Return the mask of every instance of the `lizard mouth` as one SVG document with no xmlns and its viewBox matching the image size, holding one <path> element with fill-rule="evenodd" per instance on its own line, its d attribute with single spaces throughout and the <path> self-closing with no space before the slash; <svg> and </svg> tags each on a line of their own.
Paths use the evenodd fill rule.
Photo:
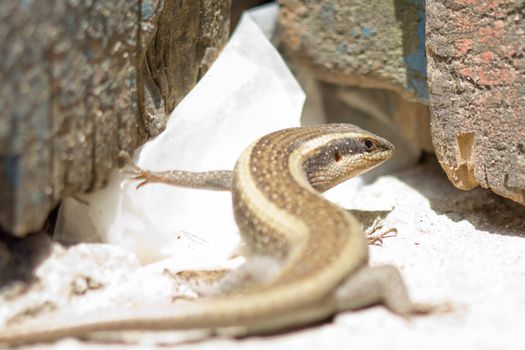
<svg viewBox="0 0 525 350">
<path fill-rule="evenodd" d="M 392 156 L 393 152 L 393 150 L 389 149 L 385 150 L 369 154 L 365 154 L 363 155 L 363 159 L 373 162 L 380 162 L 388 159 Z"/>
</svg>

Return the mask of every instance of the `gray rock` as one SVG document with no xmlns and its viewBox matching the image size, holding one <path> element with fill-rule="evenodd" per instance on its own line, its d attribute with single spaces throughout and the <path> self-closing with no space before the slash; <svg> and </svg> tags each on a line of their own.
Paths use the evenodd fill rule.
<svg viewBox="0 0 525 350">
<path fill-rule="evenodd" d="M 103 187 L 116 163 L 116 156 L 120 150 L 130 151 L 148 137 L 158 134 L 164 128 L 168 114 L 211 64 L 228 37 L 229 1 L 205 0 L 188 2 L 174 0 L 98 1 L 56 0 L 51 7 L 46 1 L 1 1 L 0 6 L 0 70 L 3 82 L 0 86 L 0 199 L 0 227 L 20 237 L 41 228 L 50 210 L 64 197 Z"/>
</svg>

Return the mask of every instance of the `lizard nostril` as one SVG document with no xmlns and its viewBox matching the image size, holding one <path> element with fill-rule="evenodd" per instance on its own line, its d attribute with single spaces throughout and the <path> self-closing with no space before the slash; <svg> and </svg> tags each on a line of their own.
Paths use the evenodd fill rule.
<svg viewBox="0 0 525 350">
<path fill-rule="evenodd" d="M 341 155 L 337 150 L 334 155 L 335 161 L 338 162 L 342 159 L 342 156 Z"/>
</svg>

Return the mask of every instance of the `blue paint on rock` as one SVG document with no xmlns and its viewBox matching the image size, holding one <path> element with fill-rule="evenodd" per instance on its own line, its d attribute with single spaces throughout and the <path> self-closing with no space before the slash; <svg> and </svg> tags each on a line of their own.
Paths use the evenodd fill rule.
<svg viewBox="0 0 525 350">
<path fill-rule="evenodd" d="M 19 157 L 17 156 L 5 156 L 3 157 L 2 158 L 3 168 L 4 174 L 5 174 L 8 181 L 12 186 L 17 187 L 19 186 L 20 182 L 20 180 L 18 172 L 18 165 Z"/>
<path fill-rule="evenodd" d="M 418 14 L 419 21 L 417 29 L 418 45 L 417 49 L 412 53 L 406 56 L 404 60 L 412 74 L 409 74 L 408 86 L 415 91 L 419 98 L 424 101 L 428 101 L 427 67 L 427 61 L 425 51 L 425 40 L 426 42 L 425 29 L 426 18 L 425 9 L 425 0 L 408 0 L 413 4 L 418 7 L 417 16 Z"/>
<path fill-rule="evenodd" d="M 372 37 L 370 36 L 374 35 L 374 33 L 372 29 L 367 27 L 363 27 L 362 29 L 362 33 L 364 37 Z"/>
<path fill-rule="evenodd" d="M 141 5 L 141 12 L 142 20 L 145 21 L 149 20 L 152 16 L 153 14 L 153 10 L 149 1 L 143 1 Z"/>
</svg>

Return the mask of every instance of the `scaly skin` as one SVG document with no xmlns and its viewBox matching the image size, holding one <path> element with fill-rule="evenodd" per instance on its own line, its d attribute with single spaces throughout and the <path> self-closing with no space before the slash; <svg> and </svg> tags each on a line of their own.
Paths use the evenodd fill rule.
<svg viewBox="0 0 525 350">
<path fill-rule="evenodd" d="M 133 310 L 123 310 L 90 316 L 81 314 L 74 322 L 41 322 L 25 324 L 0 331 L 0 343 L 38 342 L 103 330 L 146 329 L 181 329 L 202 328 L 238 334 L 252 334 L 284 329 L 323 319 L 340 310 L 357 308 L 380 302 L 386 303 L 389 308 L 402 315 L 429 310 L 429 308 L 411 303 L 399 275 L 389 267 L 385 277 L 367 267 L 367 241 L 354 217 L 345 210 L 322 198 L 321 192 L 388 159 L 393 152 L 393 146 L 387 141 L 350 124 L 331 124 L 281 130 L 263 137 L 248 147 L 240 156 L 233 172 L 223 171 L 196 173 L 181 171 L 151 172 L 132 166 L 132 172 L 137 180 L 142 180 L 138 187 L 150 182 L 161 182 L 182 186 L 232 191 L 233 209 L 243 240 L 254 256 L 272 256 L 283 269 L 269 282 L 245 288 L 242 293 L 213 296 L 192 302 Z M 393 286 L 396 294 L 390 299 L 386 287 L 374 288 L 384 284 Z"/>
</svg>

